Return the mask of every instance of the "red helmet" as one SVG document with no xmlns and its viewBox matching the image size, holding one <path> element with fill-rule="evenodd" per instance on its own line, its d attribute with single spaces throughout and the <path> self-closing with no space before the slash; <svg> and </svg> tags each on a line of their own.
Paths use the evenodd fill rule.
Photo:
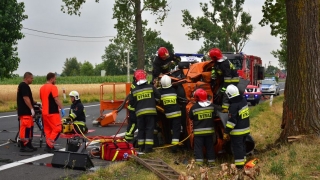
<svg viewBox="0 0 320 180">
<path fill-rule="evenodd" d="M 195 100 L 200 102 L 204 102 L 208 101 L 207 98 L 207 92 L 204 90 L 200 88 L 198 89 L 194 92 L 194 96 Z"/>
<path fill-rule="evenodd" d="M 223 58 L 223 56 L 221 50 L 218 48 L 212 48 L 208 53 L 208 54 L 212 60 L 216 60 L 215 61 Z"/>
<path fill-rule="evenodd" d="M 134 72 L 134 77 L 136 81 L 137 82 L 141 80 L 146 80 L 147 75 L 145 71 L 141 69 L 139 69 Z"/>
<path fill-rule="evenodd" d="M 162 60 L 166 60 L 169 56 L 169 51 L 164 47 L 160 47 L 158 50 L 158 55 Z"/>
</svg>

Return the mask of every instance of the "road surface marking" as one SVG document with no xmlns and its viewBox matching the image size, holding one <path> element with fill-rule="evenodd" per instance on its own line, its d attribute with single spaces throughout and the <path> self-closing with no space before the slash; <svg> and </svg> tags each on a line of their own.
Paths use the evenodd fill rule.
<svg viewBox="0 0 320 180">
<path fill-rule="evenodd" d="M 15 115 L 0 116 L 0 120 L 2 118 L 13 117 L 17 116 L 17 114 L 13 114 Z M 88 105 L 83 107 L 92 107 L 101 105 L 99 104 L 95 104 L 93 105 Z M 66 110 L 71 109 L 69 108 L 63 108 Z"/>
<path fill-rule="evenodd" d="M 53 153 L 48 153 L 44 154 L 37 156 L 22 160 L 8 164 L 0 166 L 0 171 L 1 171 L 11 168 L 22 165 L 28 163 L 40 160 L 41 159 L 47 158 L 53 156 Z M 122 136 L 126 135 L 124 134 L 126 133 L 121 133 L 117 135 L 117 137 Z M 100 142 L 93 141 L 95 142 L 90 143 L 90 145 L 96 144 Z M 59 151 L 65 151 L 65 148 L 61 148 L 63 149 L 59 149 Z M 110 135 L 113 136 L 115 135 Z"/>
<path fill-rule="evenodd" d="M 11 142 L 7 142 L 5 143 L 0 145 L 0 147 L 6 145 L 10 143 Z"/>
</svg>

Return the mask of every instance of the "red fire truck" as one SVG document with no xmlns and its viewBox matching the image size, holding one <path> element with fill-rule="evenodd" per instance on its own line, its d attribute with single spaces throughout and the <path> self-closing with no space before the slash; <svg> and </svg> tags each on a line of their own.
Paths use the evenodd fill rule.
<svg viewBox="0 0 320 180">
<path fill-rule="evenodd" d="M 242 77 L 242 78 L 250 81 L 250 85 L 254 85 L 258 86 L 258 81 L 264 79 L 264 67 L 263 67 L 261 58 L 257 56 L 252 55 L 248 55 L 241 53 L 224 53 L 222 54 L 228 58 L 228 59 L 236 68 L 240 77 Z"/>
</svg>

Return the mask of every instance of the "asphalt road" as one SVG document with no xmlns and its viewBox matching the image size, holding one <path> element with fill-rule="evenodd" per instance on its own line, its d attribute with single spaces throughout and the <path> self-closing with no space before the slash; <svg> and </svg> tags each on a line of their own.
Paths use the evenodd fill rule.
<svg viewBox="0 0 320 180">
<path fill-rule="evenodd" d="M 10 113 L 0 113 L 0 175 L 1 179 L 9 179 L 40 180 L 44 179 L 48 180 L 63 179 L 66 177 L 74 177 L 83 173 L 85 171 L 75 170 L 70 170 L 50 167 L 53 154 L 51 154 L 44 152 L 43 147 L 39 148 L 40 133 L 37 126 L 35 129 L 33 144 L 39 149 L 33 153 L 20 153 L 16 143 L 12 143 L 7 139 L 14 139 L 18 129 L 18 125 L 17 116 L 15 112 Z M 92 121 L 99 117 L 99 103 L 87 104 L 85 105 L 87 117 L 87 125 L 90 131 L 86 136 L 94 136 L 98 135 L 109 136 L 115 135 L 121 125 L 113 125 L 106 127 L 100 127 L 92 125 Z M 91 169 L 93 171 L 100 167 L 108 165 L 110 162 L 98 159 L 91 159 L 96 167 Z M 57 143 L 56 148 L 64 151 L 66 143 L 66 137 L 61 136 Z M 119 113 L 116 121 L 119 123 L 123 122 L 125 115 L 125 110 Z M 283 93 L 285 83 L 280 81 L 279 85 L 282 93 Z M 123 131 L 124 133 L 127 126 L 123 126 L 118 134 L 123 136 Z M 92 144 L 88 149 L 96 147 L 99 144 Z"/>
<path fill-rule="evenodd" d="M 44 150 L 45 142 L 43 142 L 43 147 L 39 148 L 40 143 L 40 133 L 37 125 L 35 128 L 34 138 L 33 143 L 38 149 L 35 153 L 25 153 L 19 152 L 19 148 L 16 143 L 9 142 L 8 139 L 14 139 L 18 130 L 18 123 L 16 113 L 12 112 L 13 113 L 0 113 L 0 179 L 9 179 L 40 180 L 47 179 L 45 180 L 63 179 L 66 177 L 74 177 L 80 174 L 84 173 L 84 171 L 78 170 L 70 170 L 50 167 L 53 154 L 46 153 Z M 109 136 L 115 135 L 121 124 L 112 125 L 105 127 L 100 127 L 92 125 L 92 121 L 99 117 L 99 103 L 94 104 L 87 104 L 85 105 L 87 117 L 87 125 L 89 129 L 87 136 L 94 136 L 98 135 Z M 55 147 L 60 150 L 64 150 L 66 143 L 66 136 L 60 136 Z M 90 170 L 94 170 L 99 167 L 108 165 L 109 162 L 95 158 L 97 159 L 91 159 L 96 167 Z M 118 114 L 116 122 L 121 123 L 124 119 L 126 114 L 124 110 Z M 127 126 L 123 126 L 120 131 L 122 136 L 125 131 Z M 88 149 L 96 147 L 99 144 L 91 144 Z"/>
</svg>

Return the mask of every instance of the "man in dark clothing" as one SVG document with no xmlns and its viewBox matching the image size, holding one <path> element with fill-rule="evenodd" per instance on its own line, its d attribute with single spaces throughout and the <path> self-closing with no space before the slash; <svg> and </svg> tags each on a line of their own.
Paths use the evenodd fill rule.
<svg viewBox="0 0 320 180">
<path fill-rule="evenodd" d="M 70 118 L 72 119 L 74 127 L 74 131 L 79 134 L 88 132 L 88 129 L 86 125 L 86 119 L 85 110 L 83 105 L 81 102 L 79 94 L 77 91 L 71 91 L 69 94 L 72 104 L 70 108 L 69 115 Z"/>
<path fill-rule="evenodd" d="M 211 73 L 212 83 L 213 85 L 217 79 L 220 79 L 220 82 L 222 82 L 222 86 L 218 95 L 222 98 L 222 108 L 224 109 L 221 111 L 225 113 L 228 112 L 229 104 L 227 96 L 225 95 L 226 87 L 231 84 L 235 84 L 235 85 L 239 83 L 239 76 L 236 69 L 232 63 L 224 56 L 223 56 L 221 51 L 217 48 L 214 48 L 209 51 L 209 55 L 211 59 L 215 62 Z M 220 104 L 220 103 L 221 102 L 217 103 Z"/>
<path fill-rule="evenodd" d="M 153 86 L 147 83 L 147 78 L 146 80 L 147 73 L 143 70 L 140 69 L 135 71 L 134 76 L 135 77 L 137 86 L 136 85 L 129 97 L 133 102 L 133 106 L 135 110 L 137 118 L 138 130 L 138 141 L 139 151 L 144 151 L 147 153 L 152 152 L 154 143 L 153 139 L 153 135 L 155 124 L 155 116 L 157 115 L 156 104 L 156 99 L 160 99 L 160 94 L 157 89 Z"/>
<path fill-rule="evenodd" d="M 155 80 L 160 74 L 164 74 L 169 72 L 174 66 L 178 65 L 178 62 L 182 61 L 180 60 L 182 59 L 178 56 L 176 56 L 172 53 L 168 53 L 170 52 L 164 47 L 160 47 L 158 50 L 157 55 L 154 60 L 153 63 L 152 77 L 152 81 L 151 83 L 155 84 Z"/>
<path fill-rule="evenodd" d="M 170 119 L 172 126 L 172 139 L 171 144 L 174 145 L 171 149 L 173 153 L 177 153 L 177 146 L 179 143 L 180 134 L 181 130 L 181 110 L 179 104 L 177 104 L 177 95 L 176 91 L 172 86 L 170 77 L 166 75 L 164 75 L 161 79 L 161 85 L 163 87 L 159 90 L 161 95 L 161 100 L 164 106 L 164 111 L 167 119 Z"/>
<path fill-rule="evenodd" d="M 34 124 L 33 117 L 35 113 L 33 106 L 35 102 L 33 98 L 31 90 L 28 84 L 32 84 L 33 78 L 33 74 L 27 71 L 24 75 L 24 80 L 19 85 L 17 91 L 17 108 L 20 124 L 19 134 L 20 140 L 20 152 L 32 152 L 37 150 L 37 148 L 33 147 L 32 142 L 33 136 L 33 132 Z"/>
<path fill-rule="evenodd" d="M 230 100 L 229 115 L 229 120 L 227 121 L 226 128 L 223 138 L 225 140 L 231 139 L 231 144 L 235 160 L 235 164 L 238 169 L 243 169 L 246 159 L 246 148 L 245 144 L 246 138 L 250 133 L 249 110 L 246 99 L 241 96 L 238 89 L 235 85 L 229 85 L 226 90 L 227 95 Z"/>
<path fill-rule="evenodd" d="M 129 121 L 125 135 L 125 139 L 129 142 L 132 142 L 134 138 L 134 133 L 137 129 L 137 118 L 135 112 L 134 104 L 133 99 L 129 100 L 128 106 L 127 108 L 129 111 Z M 130 92 L 131 95 L 132 91 L 137 85 L 134 77 L 133 76 L 133 81 L 131 85 Z"/>
<path fill-rule="evenodd" d="M 208 166 L 211 167 L 215 166 L 214 139 L 213 141 L 214 129 L 214 123 L 213 119 L 215 114 L 215 109 L 213 105 L 207 98 L 207 92 L 201 88 L 194 91 L 194 97 L 197 103 L 192 106 L 189 112 L 189 117 L 193 122 L 194 145 L 194 152 L 196 164 L 202 166 L 204 163 L 203 147 L 207 148 L 206 149 L 206 157 L 208 161 Z"/>
</svg>

